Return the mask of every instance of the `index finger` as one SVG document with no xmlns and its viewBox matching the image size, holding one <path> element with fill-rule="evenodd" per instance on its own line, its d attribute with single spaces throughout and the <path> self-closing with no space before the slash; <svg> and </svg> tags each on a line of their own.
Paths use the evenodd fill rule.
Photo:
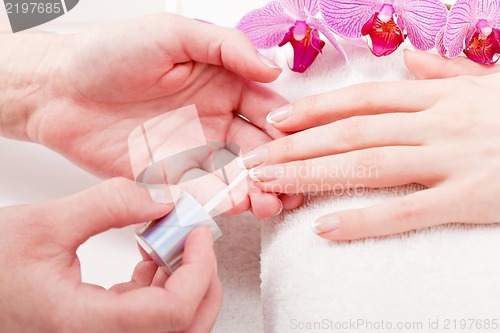
<svg viewBox="0 0 500 333">
<path fill-rule="evenodd" d="M 433 80 L 423 81 L 409 80 L 396 82 L 370 82 L 350 86 L 322 94 L 314 95 L 298 100 L 273 111 L 267 117 L 267 121 L 272 124 L 278 129 L 285 132 L 294 132 L 313 127 L 327 124 L 339 120 L 362 115 L 372 115 L 395 112 L 416 112 L 428 109 L 436 103 L 441 94 L 443 84 L 442 80 Z"/>
</svg>

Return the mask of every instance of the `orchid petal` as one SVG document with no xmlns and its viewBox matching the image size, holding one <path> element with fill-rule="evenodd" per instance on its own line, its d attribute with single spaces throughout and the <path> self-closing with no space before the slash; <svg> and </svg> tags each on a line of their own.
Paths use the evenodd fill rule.
<svg viewBox="0 0 500 333">
<path fill-rule="evenodd" d="M 448 12 L 444 3 L 439 0 L 395 0 L 394 7 L 395 12 L 404 24 L 408 37 L 411 42 L 417 49 L 424 50 L 431 50 L 435 45 L 436 37 L 439 32 L 446 24 L 447 16 Z"/>
<path fill-rule="evenodd" d="M 364 24 L 370 20 L 372 16 L 382 8 L 383 2 L 382 0 L 345 0 L 327 1 L 325 0 L 320 2 L 320 10 L 326 22 L 331 29 L 341 36 L 349 38 L 362 38 L 361 30 Z"/>
<path fill-rule="evenodd" d="M 476 12 L 477 16 L 477 19 L 484 19 L 493 25 L 491 27 L 500 28 L 500 0 L 479 0 L 477 6 Z"/>
<path fill-rule="evenodd" d="M 291 26 L 295 23 L 294 19 L 288 16 L 282 5 L 279 1 L 274 1 L 261 8 L 252 11 L 241 19 L 236 28 L 245 33 L 255 47 L 264 49 L 266 48 L 270 48 L 277 45 L 281 42 Z"/>
<path fill-rule="evenodd" d="M 346 61 L 347 61 L 347 55 L 346 53 L 337 40 L 334 34 L 330 28 L 328 27 L 324 21 L 315 17 L 310 17 L 307 22 L 310 26 L 315 28 L 321 32 L 330 42 Z"/>
<path fill-rule="evenodd" d="M 477 20 L 476 16 L 477 10 L 477 1 L 472 0 L 458 0 L 451 8 L 449 13 L 444 36 L 444 46 L 448 52 L 448 57 L 453 58 L 461 54 L 465 46 L 465 40 L 470 31 L 473 29 Z"/>
<path fill-rule="evenodd" d="M 299 73 L 303 73 L 310 67 L 322 50 L 325 45 L 325 42 L 321 40 L 318 30 L 308 26 L 305 35 L 298 40 L 295 36 L 295 26 L 292 26 L 283 40 L 279 45 L 280 47 L 288 43 L 292 45 L 294 53 L 293 62 L 293 66 L 291 70 Z"/>
<path fill-rule="evenodd" d="M 405 36 L 399 26 L 393 21 L 395 20 L 391 18 L 387 23 L 379 19 L 378 14 L 374 14 L 370 20 L 364 25 L 361 31 L 363 36 L 369 35 L 367 41 L 370 49 L 374 55 L 378 57 L 391 55 L 404 41 Z"/>
<path fill-rule="evenodd" d="M 438 52 L 439 55 L 443 57 L 447 57 L 446 56 L 447 51 L 444 45 L 444 35 L 445 27 L 443 27 L 438 33 L 436 37 L 436 48 Z"/>
<path fill-rule="evenodd" d="M 319 11 L 319 0 L 282 0 L 282 5 L 290 14 L 295 15 L 296 20 L 307 20 L 308 15 L 315 16 Z"/>
<path fill-rule="evenodd" d="M 500 30 L 494 28 L 490 34 L 490 35 L 485 38 L 480 37 L 481 33 L 480 29 L 476 29 L 476 31 L 468 42 L 464 52 L 467 57 L 477 63 L 488 65 L 495 64 L 499 60 L 500 48 Z"/>
</svg>

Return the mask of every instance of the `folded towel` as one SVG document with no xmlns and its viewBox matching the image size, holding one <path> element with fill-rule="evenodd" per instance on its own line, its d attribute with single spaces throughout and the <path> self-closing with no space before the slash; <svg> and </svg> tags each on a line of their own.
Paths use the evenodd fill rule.
<svg viewBox="0 0 500 333">
<path fill-rule="evenodd" d="M 413 191 L 417 188 L 412 186 L 404 188 L 370 191 L 363 196 L 354 196 L 347 192 L 321 196 L 309 201 L 306 206 L 284 216 L 273 223 L 264 223 L 262 254 L 262 296 L 265 332 L 290 332 L 305 331 L 310 332 L 331 331 L 376 332 L 393 330 L 399 332 L 458 332 L 461 320 L 478 319 L 476 323 L 467 322 L 473 328 L 464 332 L 479 332 L 475 325 L 480 325 L 492 320 L 500 321 L 500 228 L 493 226 L 489 227 L 447 226 L 409 233 L 404 235 L 346 243 L 333 243 L 319 238 L 310 231 L 310 224 L 318 217 L 326 213 L 344 209 L 364 207 Z M 400 323 L 406 325 L 406 329 L 396 329 Z M 342 326 L 352 322 L 360 326 Z M 382 321 L 386 323 L 385 329 L 381 329 Z M 434 325 L 438 321 L 437 330 L 429 322 Z M 308 324 L 314 329 L 306 330 Z"/>
<path fill-rule="evenodd" d="M 215 243 L 218 265 L 218 272 L 223 284 L 223 305 L 218 319 L 213 331 L 215 333 L 242 332 L 263 332 L 263 323 L 260 298 L 260 262 L 259 258 L 261 246 L 260 241 L 261 237 L 261 226 L 259 220 L 251 214 L 247 213 L 240 216 L 220 216 L 215 219 L 223 232 L 223 236 Z"/>
<path fill-rule="evenodd" d="M 287 213 L 272 222 L 263 222 L 263 236 L 261 262 L 262 296 L 265 332 L 351 332 L 431 332 L 491 332 L 500 330 L 500 226 L 472 226 L 456 225 L 440 227 L 383 238 L 344 243 L 332 243 L 318 237 L 311 231 L 311 223 L 321 215 L 341 210 L 365 207 L 422 189 L 420 185 L 408 185 L 389 189 L 367 190 L 360 196 L 348 191 L 326 194 L 310 199 L 303 208 Z M 386 58 L 374 58 L 368 50 L 347 43 L 345 47 L 351 61 L 347 66 L 330 46 L 304 76 L 285 70 L 281 78 L 271 86 L 290 100 L 360 82 L 408 79 L 410 75 L 404 66 L 401 50 Z M 280 49 L 273 49 L 265 54 L 281 65 L 286 65 L 286 58 Z"/>
</svg>

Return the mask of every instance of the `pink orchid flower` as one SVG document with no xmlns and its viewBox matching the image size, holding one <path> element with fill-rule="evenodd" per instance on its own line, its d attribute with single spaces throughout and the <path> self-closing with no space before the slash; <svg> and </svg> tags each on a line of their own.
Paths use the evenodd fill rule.
<svg viewBox="0 0 500 333">
<path fill-rule="evenodd" d="M 485 64 L 493 64 L 498 61 L 500 52 L 500 2 L 497 0 L 458 0 L 450 9 L 447 25 L 438 36 L 437 40 L 438 50 L 441 55 L 453 58 L 458 56 L 463 52 L 470 59 L 478 63 Z"/>
<path fill-rule="evenodd" d="M 311 65 L 325 46 L 325 42 L 320 37 L 319 31 L 326 37 L 341 54 L 346 59 L 346 54 L 337 41 L 334 34 L 324 21 L 316 17 L 319 12 L 318 0 L 275 0 L 263 7 L 255 10 L 243 17 L 237 26 L 238 29 L 245 33 L 253 44 L 258 48 L 264 49 L 276 46 L 284 46 L 287 42 L 291 44 L 294 50 L 294 58 L 292 70 L 301 73 L 305 72 Z"/>
<path fill-rule="evenodd" d="M 432 49 L 435 45 L 436 35 L 446 25 L 447 11 L 446 6 L 439 0 L 321 0 L 320 5 L 321 12 L 327 23 L 338 35 L 348 38 L 360 38 L 368 35 L 367 42 L 374 56 L 387 56 L 396 50 L 403 42 L 407 35 L 411 42 L 417 49 L 424 50 Z"/>
</svg>

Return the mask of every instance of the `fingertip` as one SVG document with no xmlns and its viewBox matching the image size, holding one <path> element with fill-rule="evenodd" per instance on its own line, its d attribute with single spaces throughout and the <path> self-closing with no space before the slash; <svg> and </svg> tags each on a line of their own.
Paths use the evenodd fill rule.
<svg viewBox="0 0 500 333">
<path fill-rule="evenodd" d="M 329 241 L 336 242 L 346 242 L 351 240 L 351 239 L 344 237 L 342 237 L 341 233 L 337 231 L 332 231 L 334 232 L 320 233 L 316 233 L 318 237 L 325 239 Z"/>
<path fill-rule="evenodd" d="M 330 91 L 332 92 L 316 95 L 312 95 L 284 104 L 278 106 L 271 110 L 266 117 L 267 123 L 271 125 L 281 132 L 292 133 L 306 129 L 326 124 L 332 122 L 332 118 L 335 114 L 334 109 L 333 99 L 330 95 L 333 93 L 339 93 L 335 91 Z"/>
<path fill-rule="evenodd" d="M 405 64 L 408 69 L 416 78 L 421 79 L 428 79 L 435 70 L 434 70 L 432 62 L 435 61 L 440 62 L 441 58 L 439 56 L 430 54 L 429 53 L 417 50 L 413 50 L 406 49 L 404 52 L 404 60 Z"/>
<path fill-rule="evenodd" d="M 416 52 L 416 51 L 408 49 L 405 49 L 403 52 L 403 56 L 404 62 L 407 68 L 411 71 L 410 67 L 412 66 Z"/>
<path fill-rule="evenodd" d="M 140 187 L 145 187 L 148 191 L 152 201 L 158 204 L 173 206 L 179 199 L 181 194 L 181 190 L 178 186 L 172 185 L 173 186 L 161 185 L 144 185 Z"/>
<path fill-rule="evenodd" d="M 299 207 L 303 204 L 305 199 L 303 194 L 284 194 L 279 196 L 279 199 L 282 201 L 284 209 L 289 210 L 295 209 Z"/>
<path fill-rule="evenodd" d="M 282 72 L 282 68 L 270 59 L 259 53 L 244 33 L 238 30 L 233 29 L 228 38 L 223 40 L 221 44 L 221 51 L 222 63 L 225 68 L 249 80 L 265 83 L 271 82 L 277 79 Z"/>
<path fill-rule="evenodd" d="M 344 230 L 340 227 L 337 229 L 332 231 L 324 232 L 323 232 L 317 228 L 319 227 L 315 224 L 314 223 L 311 227 L 313 233 L 314 233 L 319 237 L 330 241 L 337 242 L 347 242 L 364 238 L 365 237 L 357 236 L 355 235 L 346 230 Z"/>
<path fill-rule="evenodd" d="M 269 124 L 282 131 L 286 129 L 293 111 L 293 103 L 286 103 L 275 108 L 268 113 L 266 117 L 266 122 Z"/>
<path fill-rule="evenodd" d="M 269 83 L 274 81 L 282 74 L 282 70 L 279 66 L 275 65 L 272 61 L 266 58 L 259 53 L 257 53 L 256 59 L 249 60 L 249 65 L 244 67 L 243 69 L 239 69 L 235 70 L 237 73 L 247 79 L 258 82 L 265 83 Z"/>
<path fill-rule="evenodd" d="M 438 55 L 421 51 L 405 50 L 404 53 L 404 61 L 409 71 L 419 79 L 436 79 L 449 78 L 464 75 L 469 75 L 478 76 L 492 74 L 500 71 L 500 67 L 480 64 L 474 62 L 465 57 L 449 58 L 444 58 Z"/>
<path fill-rule="evenodd" d="M 260 194 L 255 194 L 251 196 L 252 207 L 252 211 L 255 216 L 260 219 L 266 219 L 277 216 L 281 213 L 283 209 L 283 205 L 282 201 L 278 199 L 278 198 L 275 194 L 267 193 L 258 193 Z"/>
<path fill-rule="evenodd" d="M 273 81 L 278 77 L 282 70 L 271 60 L 262 58 L 257 50 L 244 33 L 236 29 L 214 25 L 183 18 L 177 18 L 184 20 L 182 23 L 184 33 L 176 37 L 181 41 L 180 49 L 184 52 L 179 52 L 178 56 L 184 61 L 191 60 L 212 65 L 221 66 L 234 73 L 248 80 L 262 82 L 269 82 Z M 167 49 L 172 48 L 171 41 L 168 41 L 169 45 L 165 47 Z"/>
<path fill-rule="evenodd" d="M 274 70 L 278 70 L 280 74 L 282 72 L 282 68 L 273 61 L 260 53 L 258 53 L 258 55 L 262 63 L 265 65 L 270 69 Z"/>
<path fill-rule="evenodd" d="M 283 70 L 282 68 L 273 61 L 267 57 L 258 52 L 257 53 L 258 57 L 261 63 L 264 64 L 263 73 L 265 74 L 262 78 L 261 82 L 265 82 L 266 83 L 274 81 L 280 76 Z"/>
<path fill-rule="evenodd" d="M 351 213 L 356 211 L 345 211 L 339 212 L 322 216 L 315 221 L 311 226 L 312 231 L 320 237 L 332 241 L 338 242 L 355 240 L 361 238 L 359 234 L 359 225 L 357 225 L 358 221 L 353 217 Z M 348 223 L 344 222 L 348 221 Z"/>
<path fill-rule="evenodd" d="M 206 227 L 202 226 L 204 227 L 199 227 L 193 230 L 187 240 L 185 245 L 186 251 L 191 252 L 194 250 L 198 250 L 198 252 L 203 253 L 205 248 L 213 248 L 213 242 L 214 244 L 213 238 L 210 227 Z"/>
</svg>

